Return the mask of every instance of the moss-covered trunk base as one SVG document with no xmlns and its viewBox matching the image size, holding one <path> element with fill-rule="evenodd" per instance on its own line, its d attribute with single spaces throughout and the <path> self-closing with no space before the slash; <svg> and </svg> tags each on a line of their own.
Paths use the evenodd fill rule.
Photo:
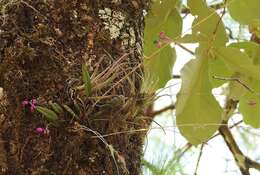
<svg viewBox="0 0 260 175">
<path fill-rule="evenodd" d="M 145 95 L 140 92 L 142 80 L 143 10 L 147 8 L 148 0 L 131 1 L 75 0 L 60 0 L 56 1 L 46 0 L 10 0 L 1 2 L 0 33 L 0 159 L 0 174 L 65 174 L 108 175 L 123 174 L 140 175 L 142 148 L 145 132 L 139 132 L 135 130 L 148 128 L 150 122 L 141 116 L 145 101 Z M 31 100 L 37 100 L 37 105 L 49 109 L 57 114 L 58 119 L 50 122 L 47 117 L 34 110 L 34 105 Z M 91 90 L 89 94 L 85 93 L 81 68 L 85 64 L 91 77 Z M 51 106 L 51 102 L 56 103 L 62 108 L 62 112 L 57 112 Z M 73 112 L 69 111 L 62 105 L 67 105 Z M 35 131 L 40 127 L 44 132 Z M 29 103 L 22 106 L 23 101 Z"/>
</svg>

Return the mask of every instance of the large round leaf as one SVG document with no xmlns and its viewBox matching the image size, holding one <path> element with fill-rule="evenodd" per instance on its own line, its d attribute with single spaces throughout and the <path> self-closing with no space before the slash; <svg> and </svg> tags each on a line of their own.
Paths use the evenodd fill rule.
<svg viewBox="0 0 260 175">
<path fill-rule="evenodd" d="M 227 3 L 229 12 L 232 17 L 232 18 L 236 20 L 242 24 L 249 24 L 255 19 L 259 19 L 260 17 L 260 12 L 259 8 L 260 4 L 259 0 L 229 0 Z"/>
<path fill-rule="evenodd" d="M 181 72 L 182 83 L 180 92 L 177 96 L 176 110 L 177 124 L 180 131 L 185 138 L 192 144 L 197 145 L 205 141 L 209 138 L 215 133 L 219 126 L 221 122 L 221 118 L 222 110 L 218 103 L 214 97 L 211 92 L 212 87 L 211 86 L 208 75 L 208 58 L 202 55 L 198 55 L 196 59 L 192 60 L 185 65 Z"/>
</svg>

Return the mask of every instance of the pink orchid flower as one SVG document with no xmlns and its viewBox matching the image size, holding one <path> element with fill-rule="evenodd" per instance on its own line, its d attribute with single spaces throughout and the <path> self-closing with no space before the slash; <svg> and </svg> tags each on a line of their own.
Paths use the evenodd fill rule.
<svg viewBox="0 0 260 175">
<path fill-rule="evenodd" d="M 24 107 L 28 105 L 29 103 L 30 102 L 26 99 L 22 101 L 22 106 Z"/>
<path fill-rule="evenodd" d="M 161 31 L 159 34 L 159 38 L 163 40 L 164 39 L 167 37 L 165 33 L 166 32 Z"/>
<path fill-rule="evenodd" d="M 42 134 L 47 135 L 49 132 L 48 128 L 38 127 L 35 129 L 35 132 L 38 134 Z"/>
<path fill-rule="evenodd" d="M 159 34 L 159 42 L 166 44 L 170 43 L 171 41 L 172 43 L 172 39 L 171 38 L 167 36 L 165 32 L 161 31 Z"/>
<path fill-rule="evenodd" d="M 31 107 L 30 105 L 30 111 L 33 112 L 36 110 L 36 105 L 37 103 L 36 99 L 32 99 L 30 102 Z"/>
<path fill-rule="evenodd" d="M 26 99 L 22 101 L 22 106 L 25 107 L 29 105 L 30 106 L 30 110 L 31 112 L 35 112 L 37 103 L 37 100 L 35 99 L 30 100 L 30 101 L 27 99 Z"/>
</svg>

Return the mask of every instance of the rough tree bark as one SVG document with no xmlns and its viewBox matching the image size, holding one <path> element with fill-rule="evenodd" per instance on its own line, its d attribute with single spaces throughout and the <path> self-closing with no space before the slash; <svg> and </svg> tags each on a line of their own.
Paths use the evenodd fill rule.
<svg viewBox="0 0 260 175">
<path fill-rule="evenodd" d="M 1 11 L 0 26 L 0 174 L 65 174 L 108 175 L 123 174 L 140 175 L 142 148 L 145 133 L 130 132 L 137 129 L 149 127 L 149 122 L 142 117 L 145 95 L 141 93 L 142 73 L 143 36 L 144 18 L 143 11 L 148 9 L 149 0 L 54 0 L 3 0 L 0 5 Z M 72 117 L 69 112 L 60 113 L 57 124 L 50 124 L 39 112 L 32 112 L 26 107 L 22 107 L 21 102 L 25 99 L 36 99 L 38 105 L 50 108 L 49 101 L 57 103 L 61 106 L 66 104 L 77 114 L 79 118 Z M 81 68 L 82 64 L 86 65 L 91 76 L 92 90 L 88 97 L 79 87 L 83 85 Z M 37 134 L 34 129 L 38 127 L 48 127 L 49 134 Z M 113 133 L 118 133 L 107 137 L 97 137 L 98 132 L 102 135 Z M 117 132 L 130 131 L 123 134 Z"/>
</svg>

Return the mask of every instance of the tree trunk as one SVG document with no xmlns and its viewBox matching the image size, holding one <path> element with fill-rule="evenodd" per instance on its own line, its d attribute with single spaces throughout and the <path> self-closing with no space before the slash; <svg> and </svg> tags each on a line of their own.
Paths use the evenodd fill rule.
<svg viewBox="0 0 260 175">
<path fill-rule="evenodd" d="M 145 132 L 133 132 L 141 128 L 148 128 L 150 122 L 142 117 L 145 97 L 141 92 L 141 85 L 143 76 L 142 65 L 144 16 L 142 12 L 148 8 L 149 0 L 135 0 L 130 1 L 122 0 L 19 0 L 5 0 L 0 3 L 1 12 L 0 27 L 0 174 L 53 174 L 110 175 L 123 174 L 140 175 L 142 149 Z M 59 119 L 54 122 L 48 122 L 45 116 L 38 112 L 30 109 L 34 107 L 32 103 L 33 98 L 37 100 L 37 105 L 51 109 L 50 102 L 56 103 L 61 107 L 63 112 L 57 113 Z M 84 91 L 84 84 L 82 80 L 82 64 L 85 64 L 91 77 L 91 90 L 89 94 Z M 75 113 L 67 112 L 63 105 L 67 105 Z M 34 130 L 41 127 L 44 132 Z M 23 101 L 29 104 L 20 105 Z"/>
</svg>

